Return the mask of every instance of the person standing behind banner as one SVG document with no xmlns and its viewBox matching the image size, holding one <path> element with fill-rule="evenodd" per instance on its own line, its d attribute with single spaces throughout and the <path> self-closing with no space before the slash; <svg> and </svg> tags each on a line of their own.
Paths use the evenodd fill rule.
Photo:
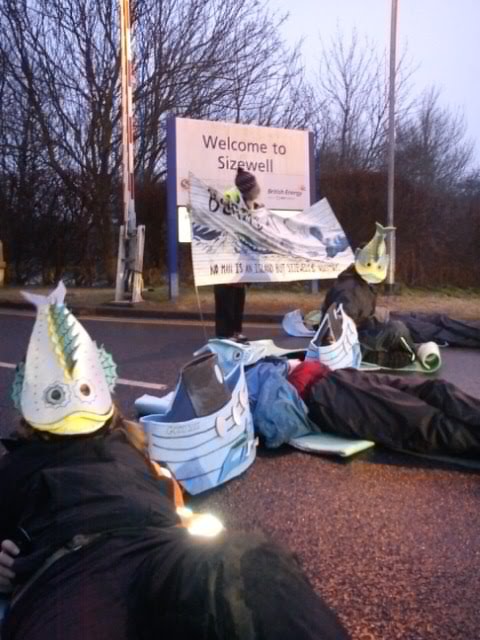
<svg viewBox="0 0 480 640">
<path fill-rule="evenodd" d="M 242 283 L 214 285 L 215 309 L 215 326 L 216 336 L 220 338 L 229 338 L 241 342 L 246 342 L 247 338 L 242 332 L 243 318 L 246 295 L 246 286 Z M 237 204 L 243 204 L 250 210 L 256 209 L 262 206 L 255 202 L 260 193 L 260 187 L 254 175 L 240 167 L 237 172 L 235 179 L 235 186 L 224 193 L 224 199 Z"/>
</svg>

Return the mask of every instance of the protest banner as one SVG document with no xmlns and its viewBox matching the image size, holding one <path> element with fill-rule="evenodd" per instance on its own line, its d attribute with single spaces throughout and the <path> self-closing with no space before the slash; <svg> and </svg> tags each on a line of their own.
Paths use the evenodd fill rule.
<svg viewBox="0 0 480 640">
<path fill-rule="evenodd" d="M 304 211 L 287 218 L 277 215 L 265 208 L 250 210 L 243 205 L 230 202 L 221 193 L 190 174 L 189 178 L 190 196 L 190 213 L 192 229 L 192 261 L 196 286 L 240 282 L 278 282 L 334 278 L 355 260 L 347 239 L 327 200 L 323 198 Z"/>
</svg>

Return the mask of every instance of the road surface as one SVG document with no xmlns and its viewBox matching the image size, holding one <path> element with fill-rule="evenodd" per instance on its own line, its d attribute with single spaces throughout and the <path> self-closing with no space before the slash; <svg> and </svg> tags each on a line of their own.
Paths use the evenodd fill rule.
<svg viewBox="0 0 480 640">
<path fill-rule="evenodd" d="M 259 451 L 256 462 L 244 475 L 221 488 L 195 499 L 195 507 L 214 511 L 230 528 L 261 529 L 295 552 L 313 584 L 335 610 L 356 640 L 455 640 L 478 640 L 480 636 L 480 616 L 477 608 L 480 597 L 480 479 L 479 472 L 375 448 L 347 462 L 301 453 L 286 447 L 274 452 Z M 130 321 L 99 318 L 83 321 L 92 336 L 114 354 L 122 381 L 117 390 L 117 402 L 126 414 L 133 417 L 133 400 L 144 393 L 161 394 L 173 389 L 179 369 L 212 332 L 212 327 L 185 321 Z M 16 415 L 9 396 L 14 366 L 25 352 L 34 316 L 0 309 L 0 431 L 4 435 L 15 425 Z M 441 351 L 445 362 L 440 375 L 480 398 L 480 352 L 448 349 Z M 249 325 L 245 328 L 252 339 L 270 337 L 283 346 L 305 346 L 305 340 L 285 337 L 280 327 Z"/>
</svg>

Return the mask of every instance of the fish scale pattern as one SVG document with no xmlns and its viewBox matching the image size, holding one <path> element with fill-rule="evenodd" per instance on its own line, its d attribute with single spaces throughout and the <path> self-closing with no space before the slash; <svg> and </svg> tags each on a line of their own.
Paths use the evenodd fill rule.
<svg viewBox="0 0 480 640">
<path fill-rule="evenodd" d="M 14 380 L 12 388 L 11 397 L 13 402 L 16 409 L 20 411 L 21 407 L 20 401 L 23 384 L 24 380 L 25 372 L 25 364 L 22 360 L 16 367 Z"/>
<path fill-rule="evenodd" d="M 73 372 L 76 362 L 75 353 L 78 348 L 78 337 L 74 330 L 75 323 L 70 322 L 70 313 L 65 305 L 50 305 L 48 311 L 49 333 L 55 348 L 55 352 L 63 369 L 68 373 L 69 377 L 72 377 Z"/>
<path fill-rule="evenodd" d="M 118 377 L 117 370 L 117 366 L 114 361 L 112 355 L 105 350 L 103 346 L 98 348 L 97 349 L 98 353 L 103 370 L 105 374 L 106 381 L 110 391 L 113 391 Z"/>
</svg>

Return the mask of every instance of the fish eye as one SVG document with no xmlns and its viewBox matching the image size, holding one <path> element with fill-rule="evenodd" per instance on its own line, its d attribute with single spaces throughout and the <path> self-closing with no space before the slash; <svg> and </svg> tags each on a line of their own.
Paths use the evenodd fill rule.
<svg viewBox="0 0 480 640">
<path fill-rule="evenodd" d="M 66 396 L 64 388 L 60 384 L 50 386 L 45 392 L 45 399 L 47 403 L 53 405 L 57 405 L 61 404 L 64 400 Z"/>
</svg>

